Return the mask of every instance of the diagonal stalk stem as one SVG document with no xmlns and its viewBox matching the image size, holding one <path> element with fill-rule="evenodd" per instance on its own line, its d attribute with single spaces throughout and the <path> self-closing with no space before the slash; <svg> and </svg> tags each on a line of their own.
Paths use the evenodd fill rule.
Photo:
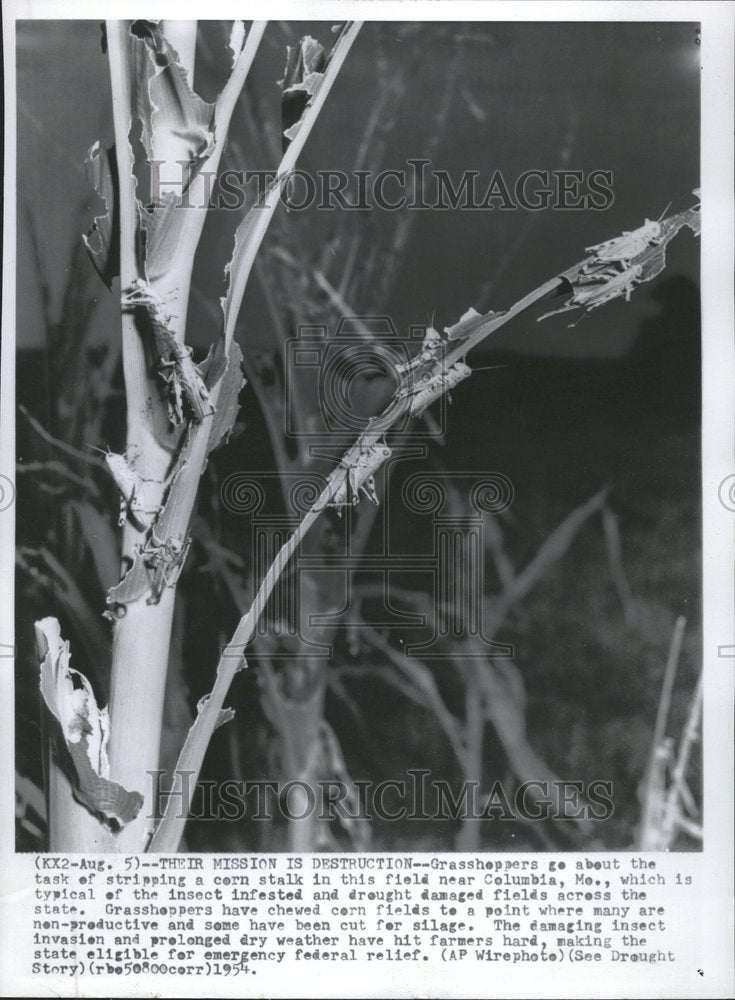
<svg viewBox="0 0 735 1000">
<path fill-rule="evenodd" d="M 329 478 L 327 486 L 317 501 L 275 557 L 248 612 L 241 618 L 230 643 L 223 652 L 218 663 L 215 683 L 209 697 L 203 701 L 177 763 L 176 773 L 187 778 L 185 791 L 169 797 L 163 816 L 151 840 L 149 850 L 153 852 L 173 852 L 177 850 L 184 828 L 198 778 L 210 739 L 220 721 L 220 713 L 234 676 L 245 664 L 244 650 L 252 640 L 258 622 L 273 590 L 301 542 L 328 504 L 335 490 L 339 465 Z M 493 314 L 469 337 L 452 347 L 451 342 L 444 361 L 446 367 L 465 356 L 469 350 L 498 329 L 564 284 L 564 278 L 554 277 L 528 294 L 502 315 Z M 390 402 L 382 414 L 371 420 L 350 452 L 357 452 L 378 441 L 410 409 L 410 398 L 404 397 Z"/>
<path fill-rule="evenodd" d="M 243 665 L 245 648 L 253 638 L 256 625 L 275 586 L 301 541 L 340 488 L 349 484 L 350 468 L 358 467 L 363 456 L 371 451 L 402 416 L 412 416 L 411 394 L 399 394 L 390 401 L 383 413 L 372 419 L 329 477 L 326 488 L 294 533 L 279 551 L 266 576 L 250 609 L 239 622 L 230 645 L 220 657 L 214 686 L 209 697 L 200 702 L 199 711 L 180 756 L 177 769 L 182 779 L 185 772 L 189 782 L 187 792 L 175 797 L 181 802 L 177 814 L 172 795 L 150 845 L 151 851 L 175 851 L 178 847 L 187 817 L 183 807 L 185 798 L 188 811 L 211 736 L 221 720 L 222 707 L 234 675 Z M 597 262 L 593 251 L 592 255 L 553 277 L 523 297 L 504 313 L 473 317 L 464 336 L 458 333 L 456 343 L 450 338 L 444 345 L 444 354 L 431 366 L 438 377 L 464 358 L 470 350 L 491 334 L 547 296 L 566 286 L 573 288 L 586 266 Z M 276 203 L 272 196 L 280 192 L 280 184 L 284 178 L 281 171 L 265 200 L 270 206 L 264 227 L 262 218 L 246 218 L 249 229 L 244 253 L 236 254 L 237 265 L 232 274 L 230 287 L 225 305 L 225 343 L 229 346 L 234 336 L 235 323 L 253 261 Z M 647 247 L 640 256 L 655 267 L 663 261 L 661 249 L 685 224 L 698 231 L 698 213 L 696 209 L 670 217 L 662 226 L 667 225 L 666 237 Z M 319 98 L 324 99 L 323 86 L 309 110 L 313 111 Z M 350 32 L 359 26 L 353 25 L 342 37 L 351 43 Z M 594 303 L 590 308 L 616 297 L 611 295 Z M 440 381 L 440 394 L 447 391 L 448 385 Z M 257 238 L 251 243 L 253 232 L 257 233 Z M 647 279 L 658 273 L 660 266 Z"/>
</svg>

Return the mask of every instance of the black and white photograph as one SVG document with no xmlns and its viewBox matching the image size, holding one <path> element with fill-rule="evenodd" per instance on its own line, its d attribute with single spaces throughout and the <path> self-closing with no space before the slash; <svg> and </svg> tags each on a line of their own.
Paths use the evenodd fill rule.
<svg viewBox="0 0 735 1000">
<path fill-rule="evenodd" d="M 3 995 L 258 996 L 732 996 L 732 542 L 735 482 L 732 448 L 732 4 L 559 4 L 286 4 L 262 20 L 235 20 L 230 5 L 150 4 L 150 18 L 130 18 L 125 4 L 12 5 L 4 23 L 6 134 L 1 519 L 6 594 L 1 640 L 8 819 L 3 835 L 4 892 L 27 897 L 12 919 L 13 974 L 0 981 Z"/>
</svg>

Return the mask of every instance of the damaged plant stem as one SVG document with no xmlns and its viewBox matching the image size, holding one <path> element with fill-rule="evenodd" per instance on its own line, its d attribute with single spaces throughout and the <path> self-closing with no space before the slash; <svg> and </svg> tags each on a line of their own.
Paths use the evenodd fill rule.
<svg viewBox="0 0 735 1000">
<path fill-rule="evenodd" d="M 627 300 L 635 286 L 655 278 L 664 268 L 666 244 L 685 226 L 699 235 L 699 204 L 657 223 L 646 222 L 639 229 L 587 249 L 588 256 L 528 294 L 505 312 L 481 314 L 470 308 L 454 326 L 445 328 L 443 337 L 429 327 L 418 357 L 402 369 L 402 381 L 383 413 L 371 419 L 328 478 L 323 492 L 275 557 L 248 611 L 241 619 L 219 661 L 213 690 L 199 702 L 197 716 L 185 741 L 173 779 L 186 773 L 189 807 L 208 744 L 222 717 L 223 704 L 234 676 L 245 664 L 245 650 L 252 640 L 258 622 L 277 583 L 303 538 L 327 508 L 358 502 L 360 491 L 374 499 L 373 475 L 391 453 L 384 436 L 401 420 L 415 419 L 432 403 L 472 374 L 464 360 L 469 351 L 501 327 L 543 299 L 559 291 L 572 291 L 561 312 L 577 308 L 589 311 L 620 296 Z M 177 851 L 187 819 L 181 806 L 184 789 L 180 788 L 181 795 L 171 796 L 148 849 L 157 852 Z"/>
<path fill-rule="evenodd" d="M 148 775 L 157 769 L 176 582 L 188 549 L 188 527 L 208 452 L 230 433 L 238 411 L 238 394 L 244 383 L 234 331 L 250 269 L 279 200 L 280 190 L 303 147 L 360 26 L 349 22 L 341 29 L 328 57 L 313 39 L 304 39 L 287 63 L 288 92 L 300 94 L 298 114 L 283 133 L 287 145 L 277 176 L 264 200 L 252 208 L 239 227 L 228 274 L 222 335 L 202 364 L 195 365 L 185 344 L 186 316 L 194 257 L 207 213 L 203 176 L 216 174 L 232 114 L 266 26 L 255 22 L 246 35 L 242 22 L 235 22 L 230 38 L 232 72 L 215 104 L 206 104 L 192 90 L 197 22 L 109 22 L 105 25 L 112 85 L 115 138 L 114 156 L 93 145 L 88 161 L 91 179 L 106 204 L 86 240 L 93 262 L 108 287 L 119 272 L 122 320 L 123 364 L 127 402 L 127 445 L 125 455 L 108 456 L 108 465 L 121 492 L 123 518 L 123 578 L 107 595 L 113 634 L 110 704 L 103 717 L 81 675 L 69 667 L 69 651 L 53 618 L 38 624 L 39 653 L 46 672 L 58 674 L 55 699 L 48 683 L 41 689 L 47 707 L 59 724 L 51 767 L 50 846 L 53 850 L 141 851 L 147 846 L 155 807 Z M 93 796 L 103 786 L 80 778 L 77 733 L 98 731 L 92 768 L 99 779 L 109 780 L 127 799 L 127 808 L 106 812 L 107 793 Z M 149 206 L 138 199 L 145 171 L 155 164 L 159 171 L 159 194 Z M 179 164 L 189 164 L 189 174 L 182 192 Z M 117 175 L 117 205 L 111 205 Z M 74 726 L 62 723 L 71 714 Z M 80 684 L 88 696 L 79 699 Z"/>
</svg>

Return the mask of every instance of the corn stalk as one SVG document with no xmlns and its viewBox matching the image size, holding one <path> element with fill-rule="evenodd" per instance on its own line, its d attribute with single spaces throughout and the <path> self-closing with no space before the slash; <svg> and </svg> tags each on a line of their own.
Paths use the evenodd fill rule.
<svg viewBox="0 0 735 1000">
<path fill-rule="evenodd" d="M 51 717 L 53 756 L 49 781 L 52 850 L 143 850 L 147 846 L 155 804 L 149 774 L 157 770 L 176 584 L 188 550 L 190 520 L 208 453 L 229 433 L 237 413 L 237 398 L 242 384 L 240 351 L 234 340 L 235 326 L 251 269 L 289 171 L 293 168 L 360 26 L 349 22 L 341 31 L 328 58 L 307 77 L 292 82 L 305 93 L 301 114 L 284 137 L 289 141 L 277 175 L 262 203 L 251 209 L 238 230 L 230 264 L 221 335 L 206 358 L 196 365 L 186 344 L 187 311 L 194 259 L 208 209 L 207 183 L 217 172 L 233 112 L 266 26 L 235 22 L 230 39 L 232 71 L 216 103 L 208 105 L 192 91 L 197 22 L 109 21 L 105 27 L 112 84 L 115 152 L 93 145 L 88 158 L 89 173 L 105 206 L 85 241 L 104 283 L 119 290 L 122 318 L 122 351 L 127 403 L 127 435 L 124 455 L 108 454 L 107 462 L 122 496 L 123 562 L 120 582 L 108 592 L 108 616 L 113 622 L 113 651 L 109 708 L 100 709 L 88 680 L 70 666 L 70 651 L 54 618 L 36 623 L 43 696 Z"/>
</svg>

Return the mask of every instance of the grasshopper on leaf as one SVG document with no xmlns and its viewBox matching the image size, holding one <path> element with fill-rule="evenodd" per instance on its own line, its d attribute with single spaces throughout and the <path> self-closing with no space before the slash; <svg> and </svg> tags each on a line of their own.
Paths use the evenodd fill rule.
<svg viewBox="0 0 735 1000">
<path fill-rule="evenodd" d="M 652 221 L 646 218 L 644 225 L 630 232 L 624 231 L 621 236 L 605 241 L 600 244 L 585 248 L 586 252 L 594 255 L 596 263 L 605 262 L 618 263 L 624 268 L 629 267 L 631 261 L 638 256 L 651 245 L 658 245 L 661 239 L 662 231 L 661 220 L 670 206 L 666 207 L 659 220 Z"/>
<path fill-rule="evenodd" d="M 462 362 L 458 361 L 448 368 L 441 366 L 439 370 L 432 375 L 427 374 L 422 378 L 415 381 L 411 380 L 408 385 L 401 388 L 398 393 L 398 399 L 409 395 L 413 396 L 410 403 L 410 416 L 419 417 L 432 403 L 457 385 L 471 374 L 471 369 Z"/>
<path fill-rule="evenodd" d="M 386 443 L 375 442 L 372 446 L 360 449 L 356 454 L 354 447 L 343 456 L 337 470 L 337 487 L 329 501 L 329 506 L 340 508 L 358 503 L 360 491 L 371 501 L 377 504 L 378 500 L 375 486 L 374 475 L 381 466 L 393 454 Z"/>
<path fill-rule="evenodd" d="M 402 375 L 413 371 L 423 365 L 436 360 L 439 349 L 442 343 L 442 339 L 437 330 L 430 326 L 426 330 L 422 343 L 420 351 L 409 361 L 405 363 L 396 365 L 396 372 Z"/>
</svg>

